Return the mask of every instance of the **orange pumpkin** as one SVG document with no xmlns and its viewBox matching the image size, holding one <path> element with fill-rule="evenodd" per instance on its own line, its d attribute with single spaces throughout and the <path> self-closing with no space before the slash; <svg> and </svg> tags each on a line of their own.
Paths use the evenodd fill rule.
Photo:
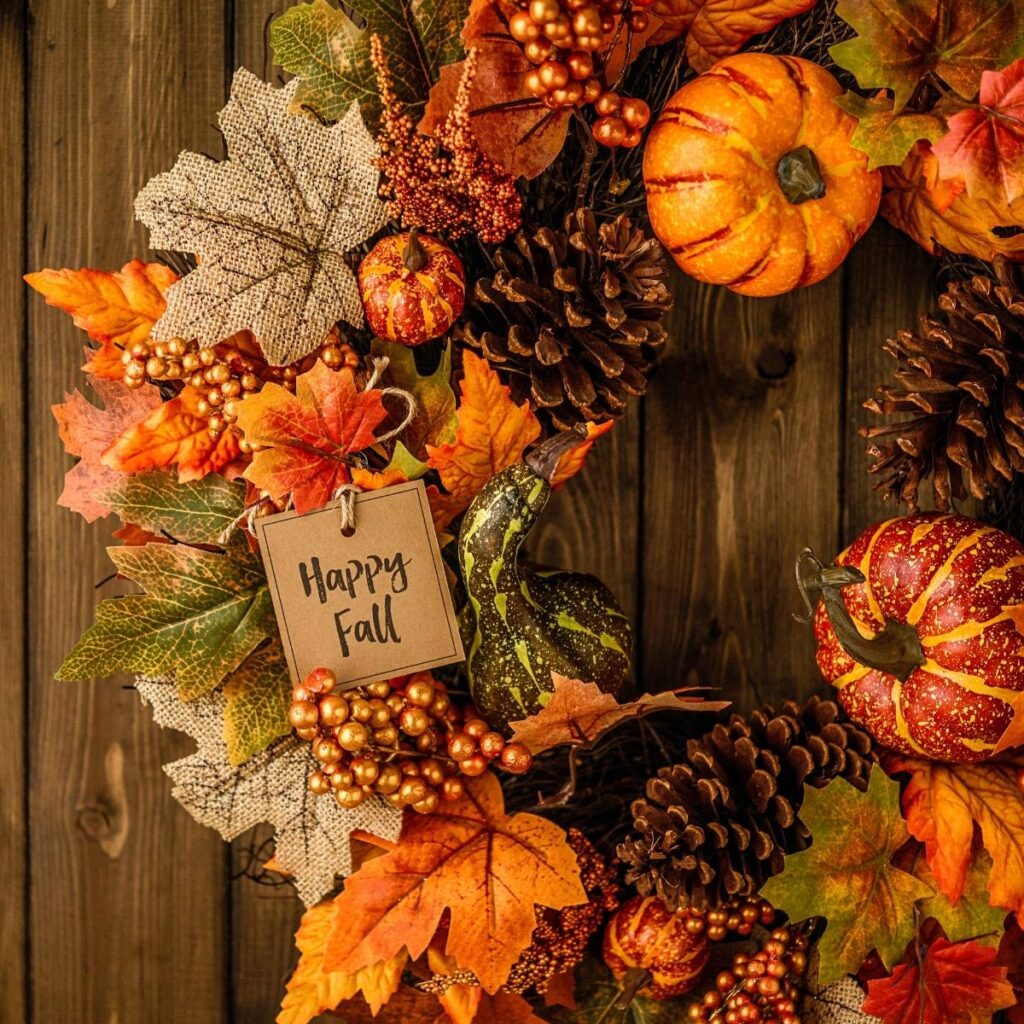
<svg viewBox="0 0 1024 1024">
<path fill-rule="evenodd" d="M 779 294 L 820 281 L 834 270 L 876 216 L 881 190 L 881 175 L 867 169 L 867 157 L 849 143 L 856 122 L 833 102 L 842 88 L 821 66 L 799 58 L 753 53 L 728 57 L 675 92 L 649 135 L 644 157 L 644 175 L 651 226 L 683 270 L 699 280 L 724 285 L 743 294 L 762 296 Z"/>
</svg>

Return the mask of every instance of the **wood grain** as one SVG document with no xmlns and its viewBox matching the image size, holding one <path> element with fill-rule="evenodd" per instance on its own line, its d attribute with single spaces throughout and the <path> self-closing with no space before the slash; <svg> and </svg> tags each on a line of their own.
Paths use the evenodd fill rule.
<svg viewBox="0 0 1024 1024">
<path fill-rule="evenodd" d="M 93 617 L 94 583 L 108 575 L 106 524 L 89 525 L 53 504 L 69 461 L 60 448 L 49 407 L 80 380 L 82 336 L 67 317 L 30 300 L 30 584 L 29 588 L 31 877 L 32 1012 L 35 1023 L 69 1020 L 102 1024 L 196 1020 L 218 1024 L 227 1018 L 226 851 L 216 835 L 194 823 L 171 799 L 162 763 L 189 750 L 188 740 L 156 729 L 135 694 L 114 680 L 72 685 L 51 680 L 62 655 Z M 218 137 L 211 127 L 212 104 L 223 88 L 224 22 L 221 5 L 140 0 L 91 3 L 34 0 L 31 54 L 29 265 L 118 267 L 134 254 L 146 254 L 146 238 L 131 215 L 134 193 L 152 174 L 169 166 L 182 146 L 217 152 Z"/>
<path fill-rule="evenodd" d="M 0 705 L 3 709 L 4 738 L 0 746 L 0 861 L 4 866 L 5 893 L 0 918 L 0 1020 L 13 1022 L 27 1019 L 27 887 L 28 835 L 26 813 L 27 766 L 24 707 L 27 694 L 25 671 L 25 617 L 26 553 L 25 506 L 20 499 L 25 490 L 25 432 L 24 409 L 26 340 L 24 336 L 25 290 L 22 282 L 25 233 L 24 207 L 26 192 L 24 150 L 16 142 L 23 139 L 26 96 L 23 74 L 27 11 L 20 2 L 0 8 L 0 129 L 5 139 L 14 141 L 5 159 L 0 160 L 0 219 L 4 232 L 4 244 L 0 249 L 0 309 L 6 326 L 3 337 L 4 372 L 0 376 L 0 436 L 4 437 L 6 499 L 0 506 L 0 535 L 8 539 L 5 572 L 0 575 L 0 655 L 4 669 L 0 677 Z"/>
<path fill-rule="evenodd" d="M 820 689 L 809 633 L 791 620 L 800 603 L 793 582 L 794 559 L 805 545 L 828 551 L 838 522 L 839 410 L 836 398 L 841 392 L 841 278 L 838 274 L 815 287 L 776 299 L 747 299 L 675 276 L 671 346 L 658 370 L 645 409 L 642 621 L 646 683 L 662 687 L 687 681 L 721 687 L 740 707 Z"/>
</svg>

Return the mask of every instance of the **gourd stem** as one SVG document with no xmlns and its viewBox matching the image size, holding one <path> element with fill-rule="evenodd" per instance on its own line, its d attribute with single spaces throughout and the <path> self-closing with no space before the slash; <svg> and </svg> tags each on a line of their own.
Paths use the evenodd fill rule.
<svg viewBox="0 0 1024 1024">
<path fill-rule="evenodd" d="M 902 682 L 927 661 L 917 630 L 909 624 L 889 619 L 880 633 L 872 637 L 863 636 L 851 617 L 840 592 L 842 587 L 865 582 L 865 577 L 858 569 L 847 566 L 823 567 L 808 549 L 801 553 L 797 563 L 797 578 L 801 591 L 818 591 L 840 646 L 857 663 L 894 676 Z M 814 566 L 814 572 L 808 577 L 801 574 L 801 566 L 806 562 Z"/>
<path fill-rule="evenodd" d="M 407 270 L 414 273 L 420 271 L 429 261 L 429 257 L 418 237 L 418 229 L 414 227 L 409 230 L 408 239 L 403 251 L 403 264 Z"/>
<path fill-rule="evenodd" d="M 525 461 L 535 474 L 550 483 L 559 461 L 563 455 L 585 441 L 588 437 L 587 428 L 581 424 L 577 424 L 573 429 L 561 432 L 544 441 L 527 456 Z"/>
<path fill-rule="evenodd" d="M 822 198 L 826 192 L 826 184 L 822 176 L 816 156 L 811 148 L 805 145 L 787 152 L 777 161 L 776 172 L 779 185 L 788 202 L 795 205 L 811 200 Z"/>
<path fill-rule="evenodd" d="M 618 1009 L 627 1009 L 640 990 L 650 983 L 653 979 L 652 973 L 647 969 L 635 967 L 630 967 L 622 981 L 621 991 L 616 1003 Z"/>
</svg>

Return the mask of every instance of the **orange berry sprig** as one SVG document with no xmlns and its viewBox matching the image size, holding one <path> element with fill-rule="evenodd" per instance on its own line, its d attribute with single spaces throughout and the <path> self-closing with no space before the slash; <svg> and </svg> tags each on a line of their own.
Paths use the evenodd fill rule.
<svg viewBox="0 0 1024 1024">
<path fill-rule="evenodd" d="M 649 6 L 654 0 L 631 0 L 627 7 L 627 0 L 516 0 L 519 9 L 509 18 L 509 32 L 534 68 L 526 74 L 525 84 L 528 91 L 551 110 L 562 110 L 592 105 L 598 117 L 592 129 L 595 140 L 610 148 L 632 148 L 640 143 L 643 130 L 650 121 L 650 109 L 642 99 L 620 97 L 603 79 L 604 54 L 615 45 L 620 31 L 641 32 L 648 28 L 649 16 L 642 8 Z"/>
<path fill-rule="evenodd" d="M 444 685 L 427 673 L 418 673 L 397 686 L 398 681 L 380 681 L 340 692 L 334 671 L 317 667 L 293 690 L 288 719 L 300 738 L 310 742 L 317 766 L 308 779 L 309 790 L 316 795 L 332 794 L 341 808 L 354 809 L 375 793 L 397 808 L 410 807 L 421 814 L 434 812 L 442 799 L 455 800 L 464 793 L 463 777 L 479 777 L 493 764 L 513 774 L 523 774 L 532 766 L 532 756 L 524 744 L 508 743 L 482 720 L 472 707 L 461 709 L 453 704 Z"/>
<path fill-rule="evenodd" d="M 755 926 L 769 927 L 775 922 L 776 910 L 767 900 L 757 896 L 743 898 L 739 897 L 730 900 L 717 908 L 704 911 L 698 911 L 692 908 L 686 911 L 690 916 L 686 923 L 686 930 L 693 935 L 706 933 L 708 939 L 715 942 L 724 941 L 731 935 L 746 937 L 752 934 Z"/>
</svg>

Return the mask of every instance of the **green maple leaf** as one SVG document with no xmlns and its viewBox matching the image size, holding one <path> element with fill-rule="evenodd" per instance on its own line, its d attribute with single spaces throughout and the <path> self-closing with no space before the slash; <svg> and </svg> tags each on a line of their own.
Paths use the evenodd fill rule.
<svg viewBox="0 0 1024 1024">
<path fill-rule="evenodd" d="M 245 488 L 242 484 L 230 483 L 217 474 L 209 474 L 200 480 L 180 484 L 174 472 L 159 471 L 124 477 L 118 485 L 104 490 L 97 497 L 110 507 L 124 523 L 132 523 L 154 533 L 165 532 L 176 540 L 194 544 L 219 544 L 224 532 L 236 522 L 243 509 Z"/>
<path fill-rule="evenodd" d="M 935 888 L 935 894 L 920 902 L 921 916 L 934 918 L 941 926 L 949 941 L 955 943 L 971 939 L 987 945 L 997 945 L 1002 937 L 1007 910 L 990 905 L 987 887 L 992 868 L 992 858 L 982 850 L 978 850 L 968 872 L 963 893 L 955 906 L 951 904 L 948 898 L 940 891 L 922 853 L 915 864 L 914 872 L 923 882 Z"/>
<path fill-rule="evenodd" d="M 901 111 L 921 80 L 932 71 L 964 98 L 973 98 L 979 87 L 981 72 L 1001 68 L 1024 53 L 1024 0 L 839 0 L 835 12 L 858 32 L 856 37 L 831 47 L 829 53 L 838 65 L 852 72 L 862 88 L 889 88 L 895 93 L 895 111 Z"/>
<path fill-rule="evenodd" d="M 869 156 L 869 171 L 882 166 L 899 166 L 915 143 L 920 139 L 935 141 L 943 136 L 947 128 L 942 117 L 934 113 L 895 112 L 892 100 L 880 96 L 868 100 L 855 93 L 848 92 L 834 100 L 839 107 L 859 121 L 851 139 L 851 144 Z"/>
<path fill-rule="evenodd" d="M 209 691 L 235 670 L 260 643 L 277 630 L 266 580 L 259 562 L 237 547 L 229 553 L 208 552 L 183 545 L 150 544 L 136 547 L 115 547 L 107 550 L 119 573 L 143 587 L 145 594 L 105 600 L 97 608 L 95 624 L 86 631 L 57 671 L 58 680 L 81 680 L 126 672 L 152 676 L 175 675 L 181 697 L 188 700 Z"/>
<path fill-rule="evenodd" d="M 814 917 L 827 917 L 827 926 L 818 948 L 820 959 L 820 984 L 824 987 L 848 973 L 856 973 L 866 956 L 875 948 L 887 968 L 900 959 L 915 933 L 914 902 L 934 894 L 932 887 L 890 863 L 893 856 L 910 838 L 900 811 L 899 784 L 877 768 L 871 772 L 868 790 L 862 793 L 844 781 L 837 781 L 820 790 L 808 789 L 800 813 L 812 836 L 811 848 L 786 857 L 784 872 L 769 880 L 761 895 L 796 921 Z"/>
<path fill-rule="evenodd" d="M 227 701 L 224 724 L 224 734 L 230 763 L 238 765 L 266 747 L 274 740 L 291 732 L 288 716 L 291 684 L 285 655 L 280 641 L 275 638 L 268 644 L 251 653 L 225 684 L 224 693 Z"/>
<path fill-rule="evenodd" d="M 327 121 L 337 121 L 355 99 L 372 131 L 376 128 L 381 108 L 370 55 L 370 35 L 380 34 L 399 100 L 413 108 L 423 107 L 443 65 L 461 60 L 465 56 L 460 34 L 468 12 L 468 0 L 361 0 L 350 6 L 364 23 L 364 28 L 324 0 L 315 0 L 292 7 L 272 24 L 270 36 L 275 63 L 301 79 L 294 103 L 310 109 Z"/>
</svg>

